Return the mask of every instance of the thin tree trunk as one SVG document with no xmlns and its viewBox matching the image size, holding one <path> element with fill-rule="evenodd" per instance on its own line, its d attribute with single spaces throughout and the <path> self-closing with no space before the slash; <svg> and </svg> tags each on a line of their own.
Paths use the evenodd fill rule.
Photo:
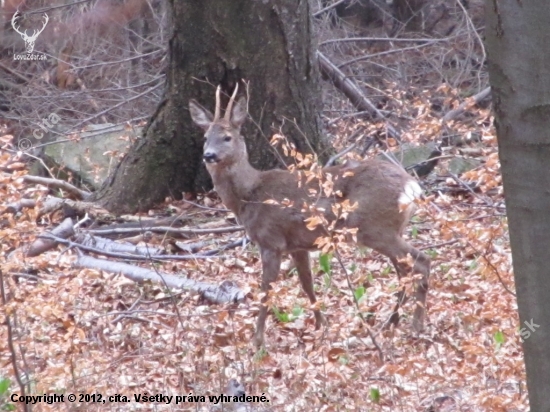
<svg viewBox="0 0 550 412">
<path fill-rule="evenodd" d="M 130 212 L 147 209 L 167 196 L 180 197 L 182 192 L 206 190 L 212 186 L 201 161 L 202 149 L 202 132 L 191 123 L 187 102 L 193 97 L 213 109 L 215 87 L 220 83 L 224 92 L 229 93 L 240 79 L 250 82 L 249 112 L 255 123 L 248 121 L 242 133 L 246 138 L 252 164 L 260 168 L 271 168 L 279 164 L 268 139 L 280 127 L 296 144 L 300 150 L 307 151 L 310 146 L 326 158 L 325 145 L 321 137 L 318 110 L 320 99 L 319 77 L 311 42 L 310 10 L 307 1 L 283 0 L 262 1 L 250 0 L 208 0 L 198 1 L 170 0 L 174 24 L 174 33 L 169 45 L 167 80 L 165 97 L 144 133 L 144 137 L 132 149 L 96 197 L 104 207 L 114 212 Z"/>
<path fill-rule="evenodd" d="M 520 1 L 516 0 L 486 0 L 487 20 L 487 43 L 489 70 L 508 218 L 520 321 L 520 332 L 523 342 L 530 406 L 530 411 L 550 411 L 550 238 L 550 55 L 547 51 L 550 40 L 548 25 L 550 18 L 550 8 L 545 0 Z"/>
</svg>

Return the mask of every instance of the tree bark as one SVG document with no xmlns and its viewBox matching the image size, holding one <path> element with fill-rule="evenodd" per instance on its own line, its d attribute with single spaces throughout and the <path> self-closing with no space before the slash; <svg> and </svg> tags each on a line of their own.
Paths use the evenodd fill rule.
<svg viewBox="0 0 550 412">
<path fill-rule="evenodd" d="M 548 388 L 550 378 L 550 180 L 550 55 L 547 51 L 550 40 L 548 25 L 550 18 L 550 9 L 546 0 L 519 1 L 515 0 L 486 0 L 487 20 L 486 42 L 488 54 L 489 70 L 507 210 L 520 321 L 520 332 L 523 342 L 530 406 L 531 411 L 550 411 L 550 392 Z"/>
<path fill-rule="evenodd" d="M 268 139 L 280 127 L 302 152 L 312 148 L 320 154 L 322 159 L 327 157 L 318 114 L 320 95 L 318 67 L 314 58 L 311 38 L 310 11 L 307 1 L 283 0 L 260 1 L 248 0 L 210 0 L 196 1 L 170 0 L 170 6 L 173 16 L 174 32 L 169 44 L 166 95 L 144 132 L 144 138 L 138 141 L 95 197 L 106 208 L 116 213 L 146 210 L 167 196 L 180 197 L 182 192 L 206 190 L 212 186 L 201 160 L 203 139 L 201 131 L 192 124 L 187 104 L 192 97 L 213 110 L 216 85 L 221 84 L 224 92 L 231 93 L 237 81 L 243 79 L 250 82 L 249 113 L 254 122 L 249 121 L 243 128 L 252 164 L 259 168 L 271 168 L 279 164 Z"/>
</svg>

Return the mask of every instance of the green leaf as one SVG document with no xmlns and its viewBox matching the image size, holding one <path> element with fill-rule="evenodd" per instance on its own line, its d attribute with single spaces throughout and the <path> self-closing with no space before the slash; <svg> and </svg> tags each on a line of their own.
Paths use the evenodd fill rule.
<svg viewBox="0 0 550 412">
<path fill-rule="evenodd" d="M 292 311 L 292 315 L 293 319 L 295 319 L 299 317 L 304 314 L 304 309 L 300 307 L 294 307 Z"/>
<path fill-rule="evenodd" d="M 417 226 L 413 226 L 412 229 L 412 238 L 416 239 L 418 236 L 418 230 Z"/>
<path fill-rule="evenodd" d="M 325 274 L 330 275 L 331 273 L 331 264 L 332 254 L 321 254 L 319 258 L 319 264 L 321 269 Z"/>
<path fill-rule="evenodd" d="M 268 353 L 265 347 L 261 347 L 256 353 L 254 356 L 254 360 L 257 362 L 261 361 L 264 358 L 268 355 Z"/>
<path fill-rule="evenodd" d="M 364 286 L 359 286 L 361 287 L 356 288 L 354 292 L 354 295 L 357 302 L 361 302 L 360 301 L 365 295 L 365 293 L 366 291 Z"/>
<path fill-rule="evenodd" d="M 373 402 L 378 403 L 380 402 L 380 392 L 378 388 L 372 387 L 374 388 L 370 388 L 370 397 Z"/>
<path fill-rule="evenodd" d="M 349 362 L 349 358 L 345 355 L 340 355 L 338 358 L 338 362 L 342 365 L 347 365 Z"/>
<path fill-rule="evenodd" d="M 496 344 L 497 348 L 499 348 L 504 344 L 506 340 L 505 336 L 502 331 L 498 331 L 494 333 L 493 338 Z"/>
<path fill-rule="evenodd" d="M 1 378 L 0 381 L 0 396 L 6 394 L 9 388 L 10 384 L 10 380 L 6 378 Z"/>
<path fill-rule="evenodd" d="M 440 271 L 444 274 L 446 274 L 451 268 L 451 266 L 447 264 L 441 264 L 440 267 Z"/>
<path fill-rule="evenodd" d="M 432 249 L 429 249 L 424 252 L 431 258 L 434 259 L 438 256 L 438 252 L 436 250 Z"/>
<path fill-rule="evenodd" d="M 280 311 L 279 310 L 278 308 L 274 306 L 273 308 L 273 312 L 276 318 L 281 322 L 286 323 L 290 322 L 290 318 L 288 314 Z"/>
</svg>

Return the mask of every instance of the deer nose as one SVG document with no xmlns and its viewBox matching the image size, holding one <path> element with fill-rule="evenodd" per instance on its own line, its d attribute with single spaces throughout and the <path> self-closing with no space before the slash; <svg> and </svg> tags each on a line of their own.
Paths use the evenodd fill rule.
<svg viewBox="0 0 550 412">
<path fill-rule="evenodd" d="M 214 163 L 218 161 L 218 158 L 216 154 L 212 152 L 205 152 L 203 155 L 203 160 L 207 163 Z"/>
</svg>

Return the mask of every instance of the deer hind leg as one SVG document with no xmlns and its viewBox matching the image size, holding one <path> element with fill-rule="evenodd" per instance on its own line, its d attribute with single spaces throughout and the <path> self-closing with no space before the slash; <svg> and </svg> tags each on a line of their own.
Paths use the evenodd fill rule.
<svg viewBox="0 0 550 412">
<path fill-rule="evenodd" d="M 259 348 L 264 345 L 264 338 L 265 324 L 268 312 L 268 307 L 264 304 L 267 300 L 270 284 L 276 280 L 280 269 L 281 257 L 281 253 L 275 250 L 265 249 L 261 249 L 262 271 L 261 291 L 265 293 L 257 320 L 256 329 L 254 337 L 254 345 Z"/>
<path fill-rule="evenodd" d="M 299 278 L 303 289 L 312 304 L 316 303 L 316 299 L 313 286 L 313 281 L 309 258 L 309 253 L 305 251 L 292 252 L 291 255 L 295 263 Z M 326 321 L 320 310 L 316 309 L 315 308 L 314 313 L 316 323 L 315 325 L 317 329 L 326 324 Z"/>
<path fill-rule="evenodd" d="M 397 326 L 399 322 L 399 310 L 400 306 L 406 302 L 407 297 L 404 291 L 400 288 L 397 294 L 397 301 L 389 320 L 389 323 Z M 401 279 L 407 273 L 406 268 L 404 271 L 403 265 L 400 264 L 397 259 L 393 258 L 390 259 L 395 269 L 399 279 Z"/>
<path fill-rule="evenodd" d="M 422 331 L 424 322 L 426 297 L 429 286 L 430 260 L 426 255 L 410 245 L 398 236 L 396 236 L 392 239 L 387 239 L 383 242 L 370 242 L 367 245 L 390 258 L 396 269 L 397 273 L 400 278 L 411 270 L 413 274 L 418 273 L 423 277 L 416 282 L 416 287 L 415 294 L 416 306 L 413 318 L 413 329 L 418 332 Z M 400 304 L 404 302 L 404 296 L 398 293 L 398 303 L 392 316 L 392 321 L 397 321 L 399 316 L 395 314 Z M 412 268 L 404 262 L 409 253 L 412 258 Z"/>
</svg>

